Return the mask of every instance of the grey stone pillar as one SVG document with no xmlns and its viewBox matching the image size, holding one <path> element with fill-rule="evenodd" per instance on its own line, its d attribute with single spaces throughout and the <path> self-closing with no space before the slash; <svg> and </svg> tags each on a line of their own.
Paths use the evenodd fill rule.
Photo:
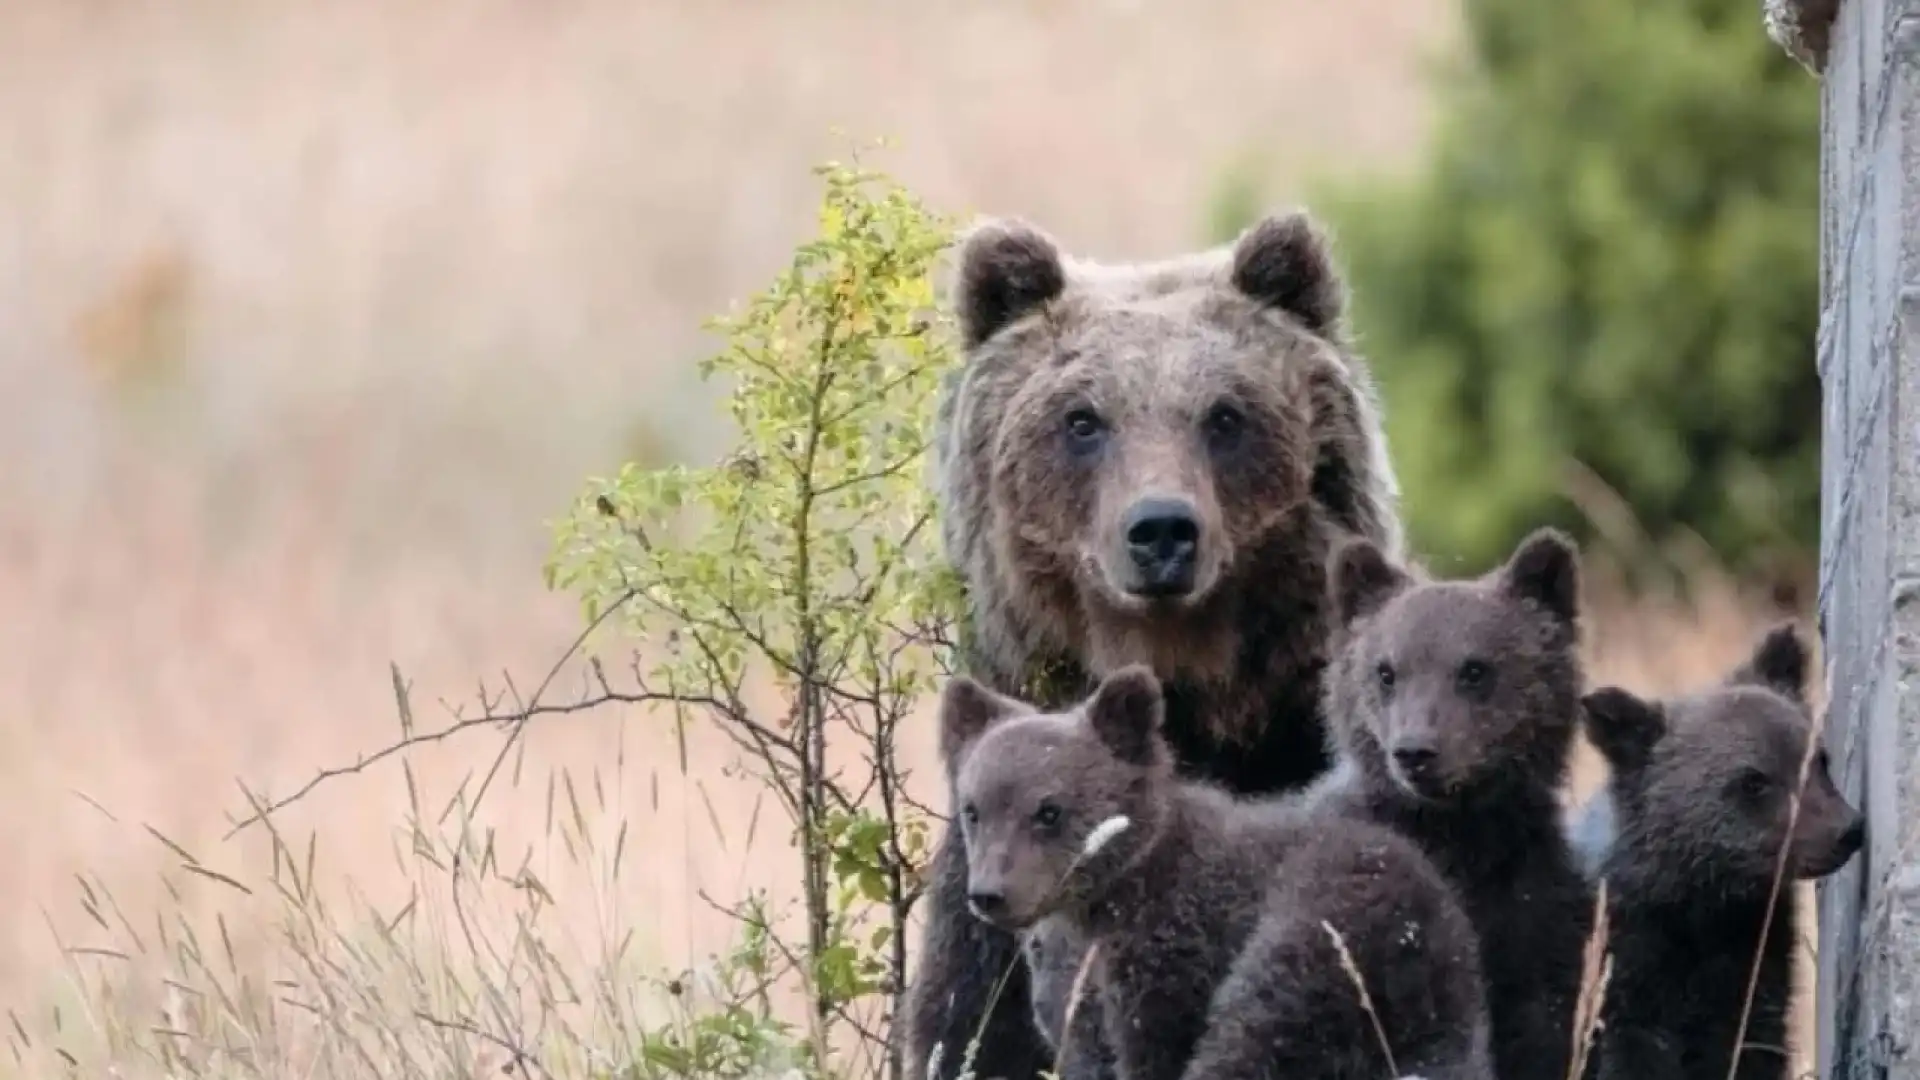
<svg viewBox="0 0 1920 1080">
<path fill-rule="evenodd" d="M 1920 1080 L 1920 744 L 1920 0 L 1763 0 L 1768 33 L 1822 80 L 1822 307 L 1817 358 L 1824 390 L 1820 613 L 1828 682 L 1828 730 L 1837 778 L 1869 815 L 1870 838 L 1864 856 L 1820 888 L 1819 1070 L 1827 1080 Z"/>
</svg>

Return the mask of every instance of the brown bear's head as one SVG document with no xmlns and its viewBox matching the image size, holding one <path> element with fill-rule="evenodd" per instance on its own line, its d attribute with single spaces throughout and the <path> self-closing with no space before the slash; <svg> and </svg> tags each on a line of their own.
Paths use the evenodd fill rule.
<svg viewBox="0 0 1920 1080">
<path fill-rule="evenodd" d="M 995 220 L 974 228 L 961 245 L 953 302 L 969 359 L 942 453 L 948 476 L 950 546 L 974 561 L 968 573 L 988 579 L 1021 633 L 1071 649 L 1097 673 L 1146 662 L 1164 676 L 1179 667 L 1220 673 L 1233 658 L 1232 616 L 1239 593 L 1268 586 L 1266 558 L 1286 530 L 1297 530 L 1312 500 L 1337 527 L 1398 543 L 1391 487 L 1370 379 L 1343 347 L 1343 288 L 1322 237 L 1304 214 L 1268 217 L 1223 249 L 1156 264 L 1108 266 L 1066 258 L 1047 235 L 1019 221 Z M 1316 577 L 1325 552 L 1311 556 Z"/>
<path fill-rule="evenodd" d="M 1572 543 L 1555 530 L 1541 529 L 1524 539 L 1504 565 L 1473 581 L 1418 581 L 1368 541 L 1351 541 L 1336 552 L 1329 577 L 1343 640 L 1328 685 L 1330 719 L 1346 754 L 1420 800 L 1443 801 L 1518 784 L 1556 788 L 1564 776 L 1570 744 L 1579 723 L 1582 671 L 1578 655 L 1578 563 Z"/>
<path fill-rule="evenodd" d="M 1087 700 L 1068 713 L 1041 713 L 961 675 L 948 682 L 941 701 L 941 754 L 955 780 L 954 799 L 966 852 L 969 906 L 978 918 L 1008 929 L 1026 928 L 1049 913 L 1086 902 L 1133 863 L 1157 830 L 1173 778 L 1170 753 L 1160 733 L 1164 709 L 1160 683 L 1145 666 L 1129 666 L 1107 677 Z"/>
<path fill-rule="evenodd" d="M 1774 627 L 1718 687 L 1662 702 L 1646 700 L 1616 686 L 1597 689 L 1583 698 L 1588 736 L 1609 763 L 1618 830 L 1605 873 L 1631 873 L 1635 890 L 1654 895 L 1684 895 L 1702 889 L 1725 895 L 1763 895 L 1771 888 L 1784 845 L 1786 881 L 1824 877 L 1840 869 L 1865 843 L 1865 819 L 1833 785 L 1825 742 L 1818 741 L 1804 692 L 1809 653 L 1790 623 Z M 1799 782 L 1811 739 L 1815 738 L 1803 788 Z M 1801 793 L 1796 818 L 1792 796 Z"/>
</svg>

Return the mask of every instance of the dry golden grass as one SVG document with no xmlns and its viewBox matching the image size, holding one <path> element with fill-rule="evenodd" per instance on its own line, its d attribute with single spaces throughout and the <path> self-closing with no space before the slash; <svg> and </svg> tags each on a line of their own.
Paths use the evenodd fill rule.
<svg viewBox="0 0 1920 1080">
<path fill-rule="evenodd" d="M 829 127 L 901 138 L 885 165 L 937 206 L 1031 215 L 1075 246 L 1121 257 L 1190 246 L 1219 171 L 1254 149 L 1281 183 L 1307 167 L 1388 164 L 1421 130 L 1417 58 L 1450 30 L 1445 0 L 1210 2 L 1172 8 L 1134 3 L 628 2 L 418 4 L 385 0 L 127 5 L 11 0 L 0 22 L 0 356 L 0 739 L 4 739 L 0 988 L 37 1042 L 119 1057 L 125 1076 L 161 1075 L 112 1043 L 160 1016 L 234 1044 L 208 1076 L 287 1075 L 321 1043 L 387 1053 L 381 1068 L 345 1059 L 333 1074 L 407 1076 L 508 1064 L 508 1050 L 415 1015 L 542 1014 L 531 936 L 610 997 L 554 1012 L 581 1045 L 614 1046 L 659 1004 L 642 974 L 686 966 L 727 945 L 734 927 L 699 898 L 780 882 L 784 844 L 711 733 L 615 711 L 542 723 L 473 825 L 430 819 L 428 856 L 486 830 L 501 873 L 470 884 L 459 911 L 407 822 L 415 800 L 393 764 L 326 786 L 279 821 L 301 868 L 316 837 L 315 900 L 273 894 L 266 836 L 221 839 L 247 785 L 270 796 L 395 737 L 390 662 L 409 677 L 423 725 L 509 672 L 524 691 L 579 628 L 575 609 L 537 585 L 544 527 L 581 479 L 641 447 L 707 454 L 723 439 L 689 363 L 707 347 L 698 320 L 761 284 L 811 226 L 811 162 L 836 151 Z M 1654 692 L 1715 675 L 1752 637 L 1759 609 L 1710 581 L 1695 605 L 1605 606 L 1594 624 L 1595 676 Z M 319 958 L 346 1026 L 323 1036 L 270 1026 L 271 975 Z M 500 744 L 484 732 L 414 755 L 420 803 L 432 819 Z M 522 863 L 555 898 L 528 933 L 530 898 Z M 413 928 L 376 931 L 412 895 Z M 63 956 L 56 943 L 131 954 Z M 574 824 L 562 776 L 588 812 Z"/>
<path fill-rule="evenodd" d="M 139 483 L 113 488 L 75 514 L 4 534 L 0 600 L 13 613 L 0 644 L 0 680 L 17 706 L 7 790 L 20 808 L 0 833 L 0 852 L 13 872 L 5 990 L 29 1022 L 44 1026 L 61 1006 L 68 1047 L 99 1049 L 107 1030 L 185 1004 L 165 1001 L 156 972 L 203 991 L 223 986 L 236 995 L 228 1020 L 170 1020 L 184 1027 L 264 1027 L 234 988 L 288 966 L 311 987 L 302 957 L 331 957 L 327 985 L 386 988 L 353 1010 L 364 1027 L 353 1038 L 416 1064 L 392 1075 L 427 1075 L 460 1053 L 499 1066 L 510 1054 L 416 1016 L 424 1000 L 438 1019 L 476 1014 L 481 991 L 536 979 L 510 943 L 530 931 L 584 982 L 626 987 L 618 1008 L 534 1001 L 520 1004 L 531 1030 L 547 1004 L 589 1045 L 613 1046 L 659 1010 L 646 976 L 696 965 L 731 942 L 736 927 L 699 898 L 703 890 L 725 900 L 756 886 L 787 896 L 784 846 L 768 817 L 755 837 L 757 786 L 722 773 L 732 748 L 699 726 L 685 732 L 685 766 L 670 718 L 617 710 L 538 722 L 515 784 L 497 789 L 471 828 L 488 833 L 506 879 L 527 868 L 555 898 L 530 926 L 529 896 L 509 880 L 471 881 L 464 911 L 484 939 L 473 945 L 456 914 L 443 866 L 464 830 L 456 819 L 429 826 L 435 861 L 414 854 L 407 787 L 392 765 L 330 784 L 277 820 L 299 863 L 317 836 L 316 891 L 334 907 L 300 932 L 314 903 L 267 890 L 270 844 L 258 833 L 224 843 L 228 814 L 246 809 L 236 777 L 264 795 L 285 794 L 323 765 L 346 763 L 397 735 L 388 661 L 408 674 L 423 727 L 440 716 L 433 694 L 472 710 L 479 678 L 499 688 L 506 670 L 524 694 L 579 629 L 571 606 L 508 574 L 480 579 L 426 559 L 358 570 L 317 536 L 319 524 L 296 516 L 228 551 L 194 518 L 192 482 L 127 464 Z M 1603 555 L 1588 560 L 1595 607 L 1588 629 L 1593 678 L 1660 693 L 1714 678 L 1736 660 L 1773 613 L 1711 577 L 1696 578 L 1688 601 L 1620 601 Z M 492 757 L 501 739 L 486 730 L 412 757 L 429 819 Z M 384 940 L 370 930 L 412 898 L 419 921 L 410 935 Z M 255 891 L 250 898 L 207 876 L 184 871 L 168 841 Z M 921 777 L 932 776 L 931 723 L 920 724 L 905 757 Z M 67 945 L 147 954 L 62 960 L 42 909 Z M 303 1035 L 265 1060 L 301 1061 L 314 1051 Z M 113 908 L 100 924 L 85 915 L 83 897 L 111 895 Z M 575 826 L 555 783 L 572 785 L 587 821 Z M 1601 776 L 1586 753 L 1575 784 L 1583 796 Z M 616 875 L 608 848 L 624 831 L 626 868 Z M 287 1075 L 285 1071 L 209 1068 L 212 1076 Z M 204 944 L 183 952 L 177 941 L 190 927 Z M 83 996 L 109 1011 L 77 1012 Z"/>
</svg>

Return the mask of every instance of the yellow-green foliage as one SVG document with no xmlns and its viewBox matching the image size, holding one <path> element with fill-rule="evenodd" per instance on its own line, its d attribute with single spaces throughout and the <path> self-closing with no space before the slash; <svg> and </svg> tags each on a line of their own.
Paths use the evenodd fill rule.
<svg viewBox="0 0 1920 1080">
<path fill-rule="evenodd" d="M 741 311 L 710 324 L 728 339 L 723 352 L 702 362 L 702 374 L 735 380 L 728 407 L 741 435 L 734 454 L 718 466 L 645 469 L 629 464 L 610 480 L 596 480 L 560 528 L 548 582 L 581 595 L 590 620 L 624 597 L 634 630 L 697 626 L 714 655 L 675 648 L 671 670 L 678 682 L 736 683 L 743 664 L 756 655 L 791 675 L 810 648 L 833 664 L 852 663 L 878 647 L 887 630 L 913 625 L 953 598 L 929 587 L 943 568 L 923 466 L 936 388 L 952 356 L 943 316 L 935 305 L 931 272 L 953 235 L 947 223 L 868 169 L 828 164 L 818 238 L 798 248 L 791 266 Z"/>
<path fill-rule="evenodd" d="M 807 930 L 791 951 L 815 1021 L 804 1045 L 815 1068 L 828 1071 L 836 1022 L 857 1011 L 883 1029 L 904 980 L 904 929 L 927 853 L 927 824 L 904 801 L 893 733 L 943 666 L 958 594 L 940 553 L 924 463 L 938 384 L 953 357 L 930 277 L 952 230 L 904 192 L 854 165 L 822 168 L 825 187 L 818 238 L 798 249 L 791 266 L 738 313 L 715 324 L 728 343 L 702 370 L 733 381 L 729 407 L 740 434 L 735 452 L 714 467 L 625 468 L 613 479 L 594 482 L 561 526 L 549 581 L 581 595 L 590 622 L 616 614 L 646 641 L 645 686 L 735 733 L 795 827 Z M 745 682 L 764 674 L 780 689 L 785 715 L 760 716 L 746 703 Z M 865 765 L 845 768 L 828 746 L 852 742 Z"/>
</svg>

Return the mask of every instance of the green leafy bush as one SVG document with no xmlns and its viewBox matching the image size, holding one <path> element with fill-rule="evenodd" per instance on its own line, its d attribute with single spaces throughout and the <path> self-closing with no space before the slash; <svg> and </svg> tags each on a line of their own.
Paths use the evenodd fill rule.
<svg viewBox="0 0 1920 1080">
<path fill-rule="evenodd" d="M 907 923 L 929 852 L 929 817 L 909 799 L 895 741 L 899 727 L 945 667 L 960 592 L 941 554 L 923 465 L 938 383 L 954 359 L 930 277 L 952 234 L 950 225 L 879 175 L 852 166 L 822 168 L 825 186 L 819 237 L 799 248 L 789 269 L 737 314 L 716 324 L 727 344 L 702 373 L 727 377 L 737 440 L 728 459 L 713 467 L 624 468 L 615 478 L 593 483 L 560 527 L 548 582 L 579 594 L 593 623 L 617 614 L 647 642 L 641 693 L 731 734 L 792 825 L 803 913 L 793 940 L 758 907 L 738 912 L 743 925 L 774 940 L 787 964 L 771 978 L 795 977 L 809 1006 L 800 1049 L 809 1076 L 901 1075 L 900 1047 L 884 1038 L 905 985 Z M 733 1009 L 734 1027 L 757 1038 L 780 1021 L 767 1009 Z M 755 1064 L 767 1047 L 744 1053 L 710 1040 L 704 1051 Z M 762 681 L 778 687 L 780 704 L 771 710 L 749 704 Z M 675 1075 L 710 1074 L 688 1068 L 690 1050 L 672 1068 Z"/>
<path fill-rule="evenodd" d="M 1796 573 L 1817 541 L 1820 396 L 1815 364 L 1818 256 L 1818 86 L 1766 39 L 1752 0 L 1465 0 L 1466 60 L 1441 83 L 1441 111 L 1427 161 L 1408 179 L 1328 186 L 1312 202 L 1331 219 L 1353 278 L 1357 331 L 1382 380 L 1411 533 L 1419 549 L 1462 570 L 1491 566 L 1526 529 L 1551 522 L 1592 535 L 1596 501 L 1616 491 L 1656 543 L 1698 535 L 1738 570 Z"/>
</svg>

